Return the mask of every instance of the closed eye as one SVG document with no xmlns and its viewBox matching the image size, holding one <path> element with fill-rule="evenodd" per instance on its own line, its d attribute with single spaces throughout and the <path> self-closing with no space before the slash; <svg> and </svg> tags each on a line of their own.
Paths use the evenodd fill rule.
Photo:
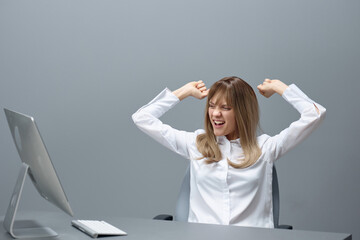
<svg viewBox="0 0 360 240">
<path fill-rule="evenodd" d="M 227 110 L 231 110 L 231 107 L 227 106 L 222 106 L 222 109 Z"/>
<path fill-rule="evenodd" d="M 220 108 L 226 111 L 233 109 L 229 106 L 227 105 L 223 105 L 219 107 L 222 107 Z M 209 108 L 214 109 L 216 106 L 216 104 L 210 102 L 209 104 Z"/>
</svg>

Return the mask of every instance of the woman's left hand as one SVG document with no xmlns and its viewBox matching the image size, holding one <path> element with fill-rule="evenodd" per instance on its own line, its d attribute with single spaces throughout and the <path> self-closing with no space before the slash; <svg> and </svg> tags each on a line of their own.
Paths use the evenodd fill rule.
<svg viewBox="0 0 360 240">
<path fill-rule="evenodd" d="M 263 83 L 257 86 L 257 88 L 262 95 L 267 98 L 271 97 L 274 93 L 278 93 L 281 96 L 285 90 L 288 86 L 279 80 L 275 79 L 273 80 L 269 79 L 265 79 Z"/>
</svg>

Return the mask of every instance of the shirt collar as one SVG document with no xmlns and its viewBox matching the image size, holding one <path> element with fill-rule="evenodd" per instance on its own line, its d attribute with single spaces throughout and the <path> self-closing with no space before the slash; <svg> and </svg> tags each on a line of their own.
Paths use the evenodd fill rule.
<svg viewBox="0 0 360 240">
<path fill-rule="evenodd" d="M 217 143 L 221 145 L 226 143 L 227 142 L 240 144 L 240 138 L 238 138 L 234 140 L 229 141 L 226 137 L 227 136 L 216 136 L 216 139 Z"/>
</svg>

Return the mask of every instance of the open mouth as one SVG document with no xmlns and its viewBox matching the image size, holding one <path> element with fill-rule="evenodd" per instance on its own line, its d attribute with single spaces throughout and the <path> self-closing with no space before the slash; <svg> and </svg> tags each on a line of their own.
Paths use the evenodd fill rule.
<svg viewBox="0 0 360 240">
<path fill-rule="evenodd" d="M 216 126 L 220 126 L 225 124 L 225 121 L 213 120 L 213 121 Z"/>
</svg>

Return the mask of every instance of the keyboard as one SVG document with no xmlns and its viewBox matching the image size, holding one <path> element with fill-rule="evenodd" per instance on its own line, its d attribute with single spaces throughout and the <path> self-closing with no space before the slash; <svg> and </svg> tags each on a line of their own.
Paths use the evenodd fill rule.
<svg viewBox="0 0 360 240">
<path fill-rule="evenodd" d="M 123 231 L 104 221 L 92 220 L 72 220 L 71 222 L 72 226 L 76 227 L 78 229 L 94 238 L 96 238 L 102 236 L 122 236 L 127 235 L 127 233 Z"/>
</svg>

